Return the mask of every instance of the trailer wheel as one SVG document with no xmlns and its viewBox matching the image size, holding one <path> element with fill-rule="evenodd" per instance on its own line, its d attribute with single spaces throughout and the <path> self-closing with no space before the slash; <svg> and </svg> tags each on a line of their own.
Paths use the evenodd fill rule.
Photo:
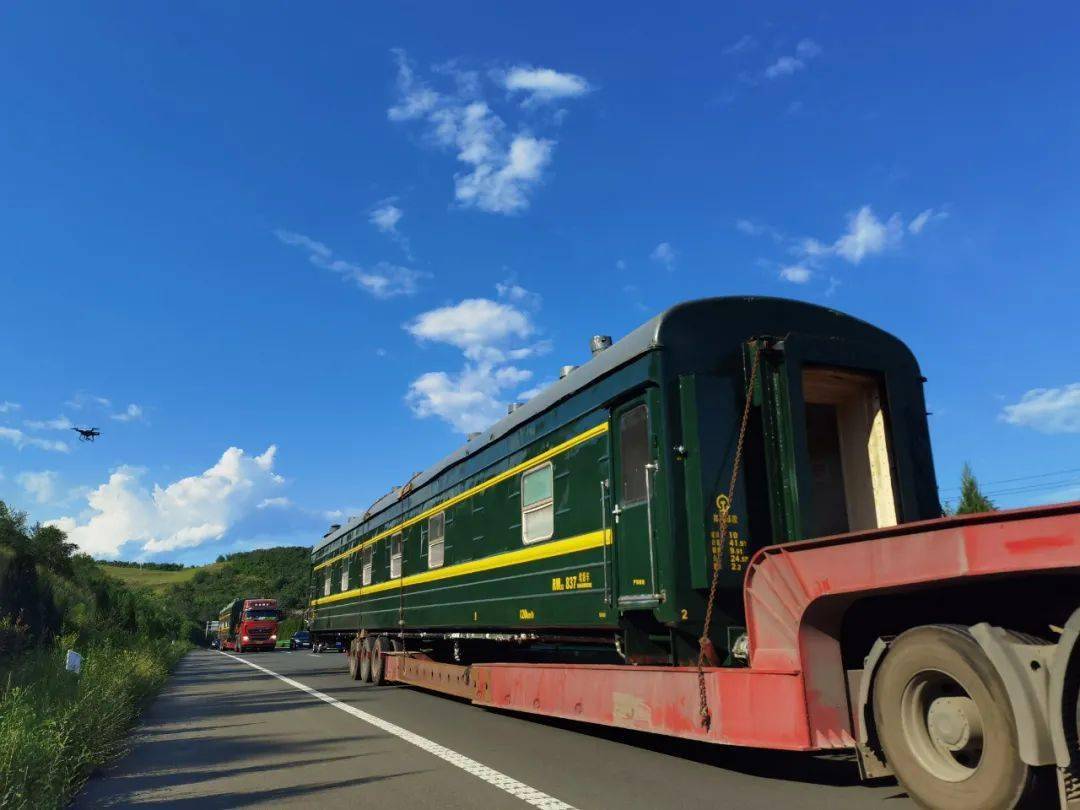
<svg viewBox="0 0 1080 810">
<path fill-rule="evenodd" d="M 359 645 L 360 659 L 360 680 L 366 683 L 372 683 L 372 652 L 374 644 L 374 638 L 370 636 L 366 636 Z"/>
<path fill-rule="evenodd" d="M 385 684 L 385 661 L 383 653 L 389 648 L 388 639 L 384 636 L 379 635 L 374 641 L 370 657 L 370 664 L 371 684 L 380 686 Z"/>
<path fill-rule="evenodd" d="M 916 802 L 925 807 L 961 810 L 1013 810 L 1021 805 L 1034 789 L 1037 769 L 1023 763 L 1019 756 L 1016 728 L 1005 686 L 976 641 L 963 627 L 932 625 L 911 629 L 898 637 L 883 660 L 873 684 L 873 708 L 878 737 L 888 761 L 902 785 Z"/>
<path fill-rule="evenodd" d="M 351 679 L 356 680 L 362 680 L 360 668 L 361 651 L 362 645 L 358 639 L 354 639 L 350 644 L 348 652 L 348 668 Z"/>
</svg>

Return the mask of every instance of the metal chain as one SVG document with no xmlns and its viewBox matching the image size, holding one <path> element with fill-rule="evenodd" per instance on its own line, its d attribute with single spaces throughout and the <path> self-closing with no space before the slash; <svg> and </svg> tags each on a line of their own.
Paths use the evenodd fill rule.
<svg viewBox="0 0 1080 810">
<path fill-rule="evenodd" d="M 702 724 L 707 730 L 712 723 L 708 705 L 704 667 L 713 649 L 709 635 L 721 567 L 720 561 L 728 531 L 728 513 L 734 500 L 735 489 L 740 469 L 745 437 L 747 431 L 755 383 L 758 372 L 762 348 L 759 342 L 754 347 L 750 377 L 747 389 L 726 503 L 722 506 L 718 547 L 714 553 L 713 564 L 713 573 L 706 610 L 702 634 L 699 640 L 699 654 L 697 668 L 700 704 L 699 709 Z"/>
</svg>

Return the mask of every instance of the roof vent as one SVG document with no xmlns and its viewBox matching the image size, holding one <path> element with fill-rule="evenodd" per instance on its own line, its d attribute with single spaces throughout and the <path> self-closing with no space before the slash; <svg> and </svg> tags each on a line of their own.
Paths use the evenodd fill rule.
<svg viewBox="0 0 1080 810">
<path fill-rule="evenodd" d="M 510 402 L 507 407 L 507 414 L 511 414 L 522 406 L 525 403 L 519 402 Z"/>
<path fill-rule="evenodd" d="M 479 432 L 470 432 L 466 434 L 466 441 L 470 442 L 480 437 L 483 433 L 478 431 Z"/>
<path fill-rule="evenodd" d="M 577 368 L 577 365 L 563 365 L 560 370 L 560 380 L 566 377 Z"/>
<path fill-rule="evenodd" d="M 607 335 L 595 335 L 591 338 L 590 345 L 590 350 L 592 355 L 594 356 L 611 347 L 612 343 L 612 338 Z"/>
<path fill-rule="evenodd" d="M 333 533 L 341 528 L 340 524 L 332 524 L 329 528 L 327 532 L 323 536 L 324 538 L 329 536 L 333 534 Z"/>
</svg>

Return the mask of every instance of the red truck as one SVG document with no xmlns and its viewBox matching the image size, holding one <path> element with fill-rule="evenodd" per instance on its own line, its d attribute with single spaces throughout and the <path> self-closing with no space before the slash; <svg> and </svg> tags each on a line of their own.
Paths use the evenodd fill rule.
<svg viewBox="0 0 1080 810">
<path fill-rule="evenodd" d="M 224 607 L 219 615 L 219 647 L 223 650 L 230 649 L 240 652 L 255 650 L 274 650 L 277 644 L 277 626 L 281 615 L 278 609 L 276 600 L 263 598 L 237 598 Z"/>
</svg>

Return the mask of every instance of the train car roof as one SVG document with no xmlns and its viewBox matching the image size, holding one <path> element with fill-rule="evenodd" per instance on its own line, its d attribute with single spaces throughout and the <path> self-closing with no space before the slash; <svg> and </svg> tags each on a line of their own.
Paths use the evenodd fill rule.
<svg viewBox="0 0 1080 810">
<path fill-rule="evenodd" d="M 840 320 L 862 332 L 873 332 L 883 338 L 903 345 L 898 339 L 871 324 L 844 313 L 814 304 L 787 299 L 759 296 L 733 296 L 697 299 L 677 304 L 646 321 L 606 349 L 597 353 L 586 362 L 549 386 L 443 459 L 406 482 L 411 491 L 421 487 L 445 471 L 487 447 L 557 404 L 639 357 L 664 345 L 664 333 L 677 324 L 682 314 L 703 308 L 720 310 L 735 306 L 741 310 L 760 307 L 785 309 L 792 308 L 807 312 L 813 312 Z M 363 515 L 351 518 L 343 525 L 329 532 L 312 549 L 313 554 L 377 515 L 399 501 L 402 496 L 401 488 L 396 488 L 374 502 Z"/>
</svg>

